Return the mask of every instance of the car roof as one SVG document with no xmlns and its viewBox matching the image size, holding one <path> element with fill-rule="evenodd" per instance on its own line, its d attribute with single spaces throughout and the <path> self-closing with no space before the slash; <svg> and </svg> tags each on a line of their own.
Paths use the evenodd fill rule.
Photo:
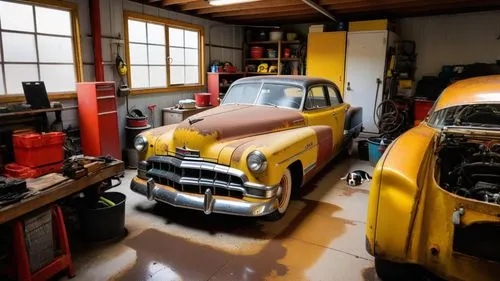
<svg viewBox="0 0 500 281">
<path fill-rule="evenodd" d="M 326 79 L 314 77 L 310 77 L 295 75 L 265 75 L 263 76 L 257 76 L 242 78 L 236 81 L 234 84 L 243 83 L 255 82 L 260 83 L 280 83 L 291 84 L 302 87 L 307 87 L 318 84 L 334 84 L 334 83 Z"/>
<path fill-rule="evenodd" d="M 467 79 L 456 82 L 449 86 L 443 91 L 435 105 L 435 111 L 446 108 L 460 105 L 469 104 L 500 103 L 500 75 L 492 75 L 490 76 L 484 76 Z"/>
</svg>

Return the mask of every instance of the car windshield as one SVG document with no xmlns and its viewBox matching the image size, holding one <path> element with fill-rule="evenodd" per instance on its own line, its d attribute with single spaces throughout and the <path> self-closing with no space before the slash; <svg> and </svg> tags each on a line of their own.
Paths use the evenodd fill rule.
<svg viewBox="0 0 500 281">
<path fill-rule="evenodd" d="M 500 104 L 475 104 L 473 105 L 464 105 L 451 107 L 442 109 L 433 113 L 430 118 L 428 123 L 432 126 L 438 128 L 442 128 L 445 126 L 461 126 L 484 127 L 500 127 Z"/>
<path fill-rule="evenodd" d="M 297 86 L 283 84 L 263 83 L 243 83 L 241 84 L 234 85 L 226 95 L 222 103 L 223 104 L 248 104 L 263 105 L 296 109 L 299 109 L 302 103 L 304 92 L 302 88 Z"/>
</svg>

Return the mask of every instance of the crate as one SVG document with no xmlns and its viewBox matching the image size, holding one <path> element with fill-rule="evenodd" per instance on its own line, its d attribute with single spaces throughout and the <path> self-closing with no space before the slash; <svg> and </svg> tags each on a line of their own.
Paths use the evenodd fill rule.
<svg viewBox="0 0 500 281">
<path fill-rule="evenodd" d="M 47 165 L 55 163 L 62 162 L 64 158 L 64 151 L 63 146 L 65 134 L 60 132 L 50 132 L 52 133 L 38 134 L 39 133 L 31 134 L 19 134 L 13 135 L 13 141 L 15 161 L 17 164 L 33 168 Z"/>
<path fill-rule="evenodd" d="M 52 212 L 50 208 L 46 210 L 35 214 L 28 218 L 24 219 L 24 237 L 30 265 L 31 272 L 35 272 L 51 262 L 55 259 L 55 248 L 53 228 L 52 217 Z"/>
</svg>

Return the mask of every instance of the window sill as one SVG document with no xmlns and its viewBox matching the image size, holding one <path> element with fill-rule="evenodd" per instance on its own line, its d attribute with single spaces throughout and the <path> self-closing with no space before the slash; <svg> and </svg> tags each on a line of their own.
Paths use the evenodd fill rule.
<svg viewBox="0 0 500 281">
<path fill-rule="evenodd" d="M 74 99 L 78 98 L 75 92 L 69 92 L 67 93 L 48 94 L 49 100 L 50 101 L 65 100 Z M 25 102 L 25 98 L 24 95 L 1 95 L 0 98 L 0 103 L 8 103 L 21 102 Z"/>
<path fill-rule="evenodd" d="M 198 85 L 182 86 L 171 86 L 167 88 L 156 88 L 136 89 L 131 89 L 130 92 L 132 95 L 151 94 L 168 93 L 172 92 L 187 91 L 200 90 L 205 88 L 205 85 L 199 84 Z"/>
</svg>

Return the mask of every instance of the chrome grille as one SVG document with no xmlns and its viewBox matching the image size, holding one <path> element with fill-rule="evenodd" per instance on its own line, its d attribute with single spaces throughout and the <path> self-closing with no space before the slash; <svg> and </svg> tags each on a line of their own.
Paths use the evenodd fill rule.
<svg viewBox="0 0 500 281">
<path fill-rule="evenodd" d="M 153 156 L 148 159 L 149 169 L 146 176 L 153 178 L 156 183 L 169 186 L 179 191 L 200 194 L 204 194 L 207 188 L 211 190 L 212 194 L 237 198 L 242 198 L 247 193 L 244 187 L 245 177 L 243 173 L 230 167 L 199 161 L 187 161 L 168 156 Z"/>
</svg>

